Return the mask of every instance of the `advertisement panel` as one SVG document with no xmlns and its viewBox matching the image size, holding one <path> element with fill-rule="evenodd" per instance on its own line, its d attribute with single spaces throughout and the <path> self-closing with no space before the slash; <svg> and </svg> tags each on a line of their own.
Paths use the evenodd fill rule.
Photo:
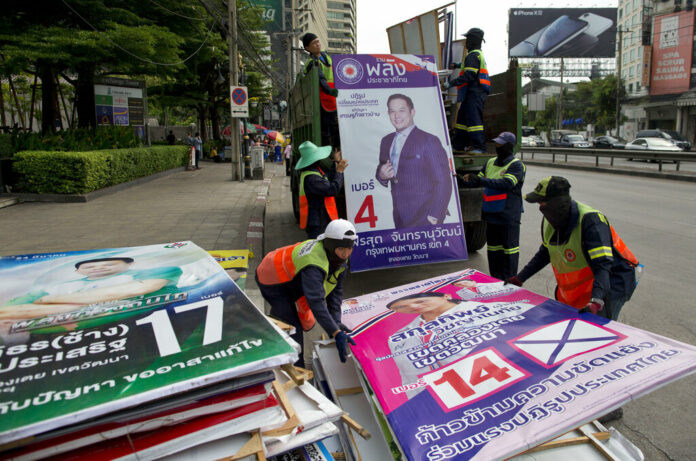
<svg viewBox="0 0 696 461">
<path fill-rule="evenodd" d="M 410 265 L 463 259 L 467 256 L 451 148 L 435 64 L 433 56 L 399 55 L 334 55 L 333 60 L 336 87 L 339 91 L 337 106 L 343 156 L 351 163 L 344 173 L 348 219 L 354 223 L 360 240 L 351 257 L 351 271 L 357 271 L 403 265 Z"/>
<path fill-rule="evenodd" d="M 509 35 L 508 40 L 510 57 L 615 57 L 617 8 L 514 8 L 509 10 Z"/>
<path fill-rule="evenodd" d="M 0 257 L 0 415 L 0 444 L 89 419 L 284 363 L 292 363 L 298 358 L 294 347 L 251 302 L 211 256 L 190 241 L 150 246 Z"/>
<path fill-rule="evenodd" d="M 647 393 L 696 370 L 696 347 L 590 314 L 579 314 L 578 310 L 470 269 L 350 299 L 344 300 L 342 322 L 353 330 L 352 336 L 357 344 L 351 348 L 407 460 L 479 460 L 504 459 L 556 437 Z"/>
<path fill-rule="evenodd" d="M 694 26 L 694 10 L 654 17 L 653 33 L 653 51 L 651 73 L 650 95 L 672 94 L 689 91 L 691 69 Z"/>
<path fill-rule="evenodd" d="M 144 139 L 144 128 L 146 96 L 145 82 L 112 77 L 97 79 L 94 86 L 96 118 L 98 125 L 134 126 L 135 134 Z"/>
</svg>

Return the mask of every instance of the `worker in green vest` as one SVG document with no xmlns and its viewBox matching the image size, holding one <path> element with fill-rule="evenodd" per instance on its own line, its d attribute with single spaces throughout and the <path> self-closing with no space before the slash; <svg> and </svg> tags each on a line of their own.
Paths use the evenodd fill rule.
<svg viewBox="0 0 696 461">
<path fill-rule="evenodd" d="M 510 132 L 501 132 L 493 141 L 496 146 L 496 157 L 489 160 L 477 175 L 471 174 L 464 176 L 465 180 L 463 185 L 471 187 L 484 187 L 482 210 L 482 216 L 486 224 L 487 252 L 490 275 L 501 280 L 505 280 L 517 274 L 519 259 L 519 242 L 522 208 L 522 192 L 526 171 L 525 165 L 515 157 L 516 136 Z"/>
<path fill-rule="evenodd" d="M 279 319 L 295 327 L 296 331 L 291 337 L 302 347 L 297 366 L 304 367 L 303 349 L 303 331 L 309 331 L 317 321 L 328 334 L 335 339 L 340 359 L 344 363 L 349 353 L 348 343 L 356 344 L 347 334 L 351 331 L 341 323 L 341 307 L 343 299 L 343 285 L 347 264 L 357 237 L 354 226 L 346 220 L 338 219 L 330 222 L 325 231 L 315 239 L 308 240 L 274 250 L 265 256 L 256 270 L 256 280 L 263 297 L 271 306 L 270 315 Z"/>
<path fill-rule="evenodd" d="M 511 277 L 508 282 L 519 286 L 551 262 L 557 283 L 555 294 L 558 300 L 583 312 L 589 312 L 613 320 L 618 318 L 621 308 L 631 297 L 636 286 L 635 269 L 639 262 L 601 212 L 589 206 L 571 199 L 569 193 L 570 185 L 564 177 L 551 176 L 542 180 L 531 193 L 525 194 L 525 200 L 531 203 L 538 203 L 543 216 L 541 230 L 542 244 L 536 254 L 518 275 Z"/>
<path fill-rule="evenodd" d="M 306 141 L 299 146 L 301 157 L 294 168 L 301 172 L 299 186 L 300 228 L 306 230 L 308 239 L 313 239 L 323 232 L 329 222 L 339 218 L 335 197 L 339 195 L 343 185 L 343 173 L 348 165 L 347 161 L 341 157 L 340 151 L 335 152 L 332 159 L 331 152 L 331 146 L 318 147 L 310 141 Z"/>
<path fill-rule="evenodd" d="M 305 33 L 302 38 L 303 45 L 309 56 L 305 66 L 305 74 L 309 73 L 313 67 L 317 67 L 319 71 L 321 122 L 321 127 L 322 145 L 330 145 L 338 150 L 340 143 L 337 114 L 336 99 L 339 90 L 335 89 L 331 58 L 326 52 L 322 51 L 320 39 L 314 33 Z"/>
</svg>

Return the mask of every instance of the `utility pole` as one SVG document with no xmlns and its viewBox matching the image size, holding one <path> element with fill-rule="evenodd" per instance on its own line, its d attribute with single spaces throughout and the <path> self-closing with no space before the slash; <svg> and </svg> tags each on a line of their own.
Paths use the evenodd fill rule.
<svg viewBox="0 0 696 461">
<path fill-rule="evenodd" d="M 620 134 L 621 112 L 620 100 L 621 80 L 622 55 L 623 39 L 623 34 L 624 30 L 622 27 L 618 27 L 617 30 L 618 35 L 617 60 L 616 77 L 617 81 L 616 96 L 616 131 L 615 135 L 618 140 Z"/>
<path fill-rule="evenodd" d="M 237 39 L 237 15 L 236 0 L 228 0 L 229 38 L 229 57 L 230 79 L 230 86 L 237 86 L 239 78 L 239 69 Z M 243 160 L 240 150 L 240 137 L 239 120 L 232 116 L 233 112 L 233 102 L 230 94 L 230 116 L 232 159 L 237 159 L 237 172 L 233 171 L 236 163 L 232 162 L 232 176 L 233 180 L 238 178 L 240 182 L 244 182 L 243 167 Z"/>
<path fill-rule="evenodd" d="M 563 84 L 564 64 L 564 60 L 561 56 L 560 67 L 560 87 L 558 103 L 557 110 L 557 129 L 562 129 L 562 110 L 563 106 L 562 101 L 563 103 Z"/>
</svg>

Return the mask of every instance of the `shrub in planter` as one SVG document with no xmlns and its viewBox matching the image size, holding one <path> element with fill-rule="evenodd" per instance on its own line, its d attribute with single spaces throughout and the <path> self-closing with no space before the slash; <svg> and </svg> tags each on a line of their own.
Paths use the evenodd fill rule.
<svg viewBox="0 0 696 461">
<path fill-rule="evenodd" d="M 188 151 L 187 146 L 157 146 L 149 148 L 134 148 L 79 152 L 41 151 L 29 151 L 17 152 L 14 156 L 14 169 L 20 176 L 19 185 L 22 192 L 66 194 L 82 194 L 170 169 L 187 165 Z"/>
</svg>

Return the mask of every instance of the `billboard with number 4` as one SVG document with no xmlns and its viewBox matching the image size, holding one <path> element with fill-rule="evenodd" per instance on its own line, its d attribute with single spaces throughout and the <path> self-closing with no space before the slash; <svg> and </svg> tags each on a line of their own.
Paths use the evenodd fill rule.
<svg viewBox="0 0 696 461">
<path fill-rule="evenodd" d="M 355 224 L 360 239 L 351 258 L 351 271 L 463 259 L 467 256 L 451 148 L 434 58 L 430 56 L 402 55 L 337 55 L 333 57 L 336 87 L 339 91 L 337 106 L 343 156 L 350 163 L 345 173 L 346 198 L 348 219 Z"/>
</svg>

